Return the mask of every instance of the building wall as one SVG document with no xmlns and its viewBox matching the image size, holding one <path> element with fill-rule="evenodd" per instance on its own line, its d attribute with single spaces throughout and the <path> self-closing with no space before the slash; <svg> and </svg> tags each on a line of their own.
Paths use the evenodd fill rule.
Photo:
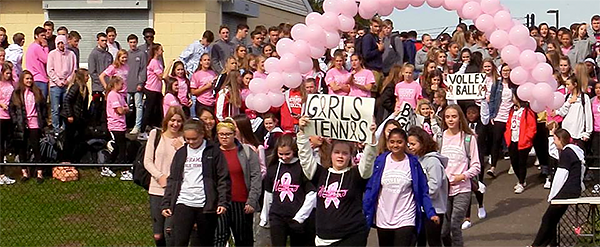
<svg viewBox="0 0 600 247">
<path fill-rule="evenodd" d="M 6 27 L 9 43 L 12 43 L 12 35 L 18 32 L 25 34 L 25 50 L 33 41 L 33 30 L 38 26 L 42 26 L 44 21 L 45 21 L 44 12 L 42 8 L 42 0 L 0 0 L 0 26 Z"/>
<path fill-rule="evenodd" d="M 260 13 L 258 18 L 248 18 L 248 24 L 252 29 L 258 25 L 263 25 L 268 28 L 271 26 L 276 26 L 282 23 L 289 23 L 293 25 L 299 22 L 304 22 L 305 16 L 300 15 L 277 9 L 262 5 L 259 5 L 259 13 Z"/>
</svg>

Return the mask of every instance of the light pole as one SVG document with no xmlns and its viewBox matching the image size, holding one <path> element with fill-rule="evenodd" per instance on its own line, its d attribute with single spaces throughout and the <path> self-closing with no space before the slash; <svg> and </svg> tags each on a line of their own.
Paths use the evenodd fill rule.
<svg viewBox="0 0 600 247">
<path fill-rule="evenodd" d="M 555 24 L 556 28 L 559 28 L 559 10 L 557 9 L 553 9 L 555 10 L 549 10 L 548 9 L 547 14 L 555 14 L 555 18 L 556 18 Z"/>
</svg>

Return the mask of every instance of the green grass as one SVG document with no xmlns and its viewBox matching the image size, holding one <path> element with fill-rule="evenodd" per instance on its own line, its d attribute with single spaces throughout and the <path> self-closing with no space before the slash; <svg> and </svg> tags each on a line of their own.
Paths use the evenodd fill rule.
<svg viewBox="0 0 600 247">
<path fill-rule="evenodd" d="M 39 186 L 33 179 L 25 183 L 18 182 L 10 186 L 0 186 L 0 246 L 149 246 L 154 244 L 152 237 L 152 221 L 150 215 L 147 191 L 131 182 L 124 182 L 116 178 L 101 178 L 97 169 L 80 169 L 80 180 L 65 183 L 52 179 L 46 179 L 44 183 Z"/>
</svg>

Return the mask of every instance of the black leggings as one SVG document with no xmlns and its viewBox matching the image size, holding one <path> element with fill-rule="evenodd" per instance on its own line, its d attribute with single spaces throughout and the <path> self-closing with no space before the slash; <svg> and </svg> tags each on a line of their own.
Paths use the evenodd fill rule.
<svg viewBox="0 0 600 247">
<path fill-rule="evenodd" d="M 387 246 L 391 247 L 392 246 L 414 246 L 416 239 L 416 231 L 414 226 L 408 226 L 395 229 L 384 229 L 378 228 L 377 233 L 379 242 L 379 246 L 383 247 Z"/>
<path fill-rule="evenodd" d="M 480 192 L 477 190 L 472 190 L 478 203 L 479 208 L 483 207 L 484 206 L 483 201 L 484 194 Z M 471 209 L 470 211 L 472 204 L 472 200 L 471 198 L 469 205 L 469 210 L 466 211 L 466 216 L 464 217 L 470 219 L 471 217 Z"/>
<path fill-rule="evenodd" d="M 126 162 L 126 142 L 125 131 L 111 131 L 112 136 L 113 134 L 113 139 L 115 143 L 114 149 L 111 156 L 111 160 L 112 160 L 114 164 L 125 164 Z"/>
<path fill-rule="evenodd" d="M 518 179 L 520 184 L 524 184 L 526 179 L 527 171 L 527 163 L 528 155 L 531 149 L 531 147 L 521 150 L 518 149 L 518 142 L 511 142 L 509 149 L 509 153 L 510 159 L 514 172 Z"/>
<path fill-rule="evenodd" d="M 224 215 L 219 215 L 217 229 L 215 233 L 215 238 L 214 245 L 218 247 L 225 247 L 231 235 L 233 234 L 235 242 L 235 246 L 253 246 L 254 242 L 253 227 L 253 214 L 246 214 L 244 211 L 245 203 L 239 202 L 231 202 L 230 206 Z"/>
<path fill-rule="evenodd" d="M 12 130 L 12 121 L 9 119 L 0 119 L 0 163 L 4 163 L 4 159 L 8 152 L 7 149 L 9 145 L 10 141 L 10 138 Z M 0 175 L 5 173 L 4 170 L 4 166 L 0 164 Z"/>
<path fill-rule="evenodd" d="M 492 128 L 492 138 L 491 151 L 490 149 L 492 161 L 491 166 L 492 167 L 496 167 L 497 163 L 501 156 L 503 147 L 502 143 L 506 142 L 504 140 L 504 133 L 506 129 L 506 122 L 494 122 L 494 123 L 491 128 Z"/>
<path fill-rule="evenodd" d="M 160 127 L 162 122 L 163 115 L 162 110 L 163 96 L 160 92 L 156 92 L 145 89 L 144 92 L 146 98 L 144 107 L 141 131 L 145 131 L 146 126 L 156 127 Z"/>
<path fill-rule="evenodd" d="M 41 162 L 40 142 L 41 134 L 41 129 L 25 129 L 24 142 L 23 140 L 22 146 L 19 151 L 19 159 L 21 163 L 29 163 L 31 160 L 31 163 L 37 163 Z M 40 166 L 34 168 L 37 170 L 41 170 L 43 168 Z M 27 169 L 27 166 L 22 166 L 22 169 Z M 31 155 L 33 155 L 33 159 L 30 160 Z M 31 153 L 27 151 L 31 149 Z"/>
<path fill-rule="evenodd" d="M 283 247 L 287 246 L 287 240 L 289 235 L 290 242 L 290 246 L 292 247 L 296 246 L 300 247 L 307 246 L 315 246 L 314 219 L 314 212 L 303 224 L 299 224 L 299 223 L 291 219 L 284 219 L 277 216 L 271 215 L 270 218 L 270 234 L 273 247 Z"/>
<path fill-rule="evenodd" d="M 539 122 L 536 126 L 536 132 L 534 136 L 533 143 L 533 147 L 535 148 L 535 152 L 539 162 L 542 167 L 542 172 L 544 175 L 548 175 L 549 158 L 548 147 L 549 149 L 548 137 L 549 133 L 545 122 Z"/>
<path fill-rule="evenodd" d="M 173 238 L 173 246 L 188 246 L 190 241 L 190 235 L 192 232 L 195 223 L 197 227 L 197 232 L 198 246 L 203 246 L 212 247 L 213 245 L 214 234 L 217 222 L 217 215 L 213 213 L 208 214 L 203 212 L 203 208 L 188 207 L 182 204 L 177 204 L 174 209 L 172 217 L 173 228 L 172 232 Z"/>
<path fill-rule="evenodd" d="M 532 246 L 540 247 L 541 246 L 558 246 L 557 237 L 557 227 L 559 223 L 561 218 L 568 209 L 568 205 L 549 205 L 545 213 L 542 218 L 541 224 Z"/>
<path fill-rule="evenodd" d="M 85 152 L 83 142 L 85 139 L 85 135 L 86 123 L 81 122 L 80 120 L 76 120 L 72 123 L 69 123 L 67 119 L 64 119 L 65 125 L 65 134 L 64 149 L 61 160 L 67 162 L 75 163 L 80 161 L 82 157 Z"/>
<path fill-rule="evenodd" d="M 331 246 L 348 246 L 359 247 L 366 246 L 367 244 L 367 239 L 369 234 L 369 230 L 365 228 L 365 230 L 352 234 L 346 237 L 341 240 L 330 245 Z"/>
<path fill-rule="evenodd" d="M 440 220 L 440 224 L 436 224 L 429 219 L 424 212 L 422 218 L 424 219 L 423 226 L 424 226 L 421 230 L 418 236 L 418 241 L 417 246 L 422 247 L 430 246 L 431 247 L 437 247 L 442 246 L 441 234 L 443 222 L 446 214 L 437 214 Z"/>
</svg>

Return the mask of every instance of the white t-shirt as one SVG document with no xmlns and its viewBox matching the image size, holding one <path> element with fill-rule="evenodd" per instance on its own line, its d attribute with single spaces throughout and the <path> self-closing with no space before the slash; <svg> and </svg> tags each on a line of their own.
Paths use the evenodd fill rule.
<svg viewBox="0 0 600 247">
<path fill-rule="evenodd" d="M 517 142 L 519 141 L 520 129 L 520 123 L 521 117 L 524 111 L 524 108 L 519 108 L 517 111 L 513 112 L 513 115 L 511 121 L 511 142 Z"/>
<path fill-rule="evenodd" d="M 390 153 L 386 158 L 386 163 L 381 180 L 381 188 L 378 200 L 378 205 L 375 219 L 377 227 L 387 229 L 394 229 L 407 226 L 414 226 L 416 217 L 416 207 L 412 185 L 412 179 L 409 160 L 407 156 L 401 161 L 394 161 Z"/>
<path fill-rule="evenodd" d="M 206 196 L 204 191 L 202 159 L 202 155 L 206 145 L 206 141 L 204 141 L 202 145 L 197 149 L 193 149 L 187 146 L 187 156 L 184 169 L 183 179 L 180 192 L 176 202 L 176 204 L 183 204 L 190 207 L 204 207 L 206 199 Z"/>
<path fill-rule="evenodd" d="M 512 95 L 512 91 L 508 86 L 508 84 L 504 83 L 503 84 L 503 85 L 501 101 L 497 114 L 494 120 L 493 121 L 506 123 L 507 122 L 511 107 L 513 106 Z"/>
</svg>

